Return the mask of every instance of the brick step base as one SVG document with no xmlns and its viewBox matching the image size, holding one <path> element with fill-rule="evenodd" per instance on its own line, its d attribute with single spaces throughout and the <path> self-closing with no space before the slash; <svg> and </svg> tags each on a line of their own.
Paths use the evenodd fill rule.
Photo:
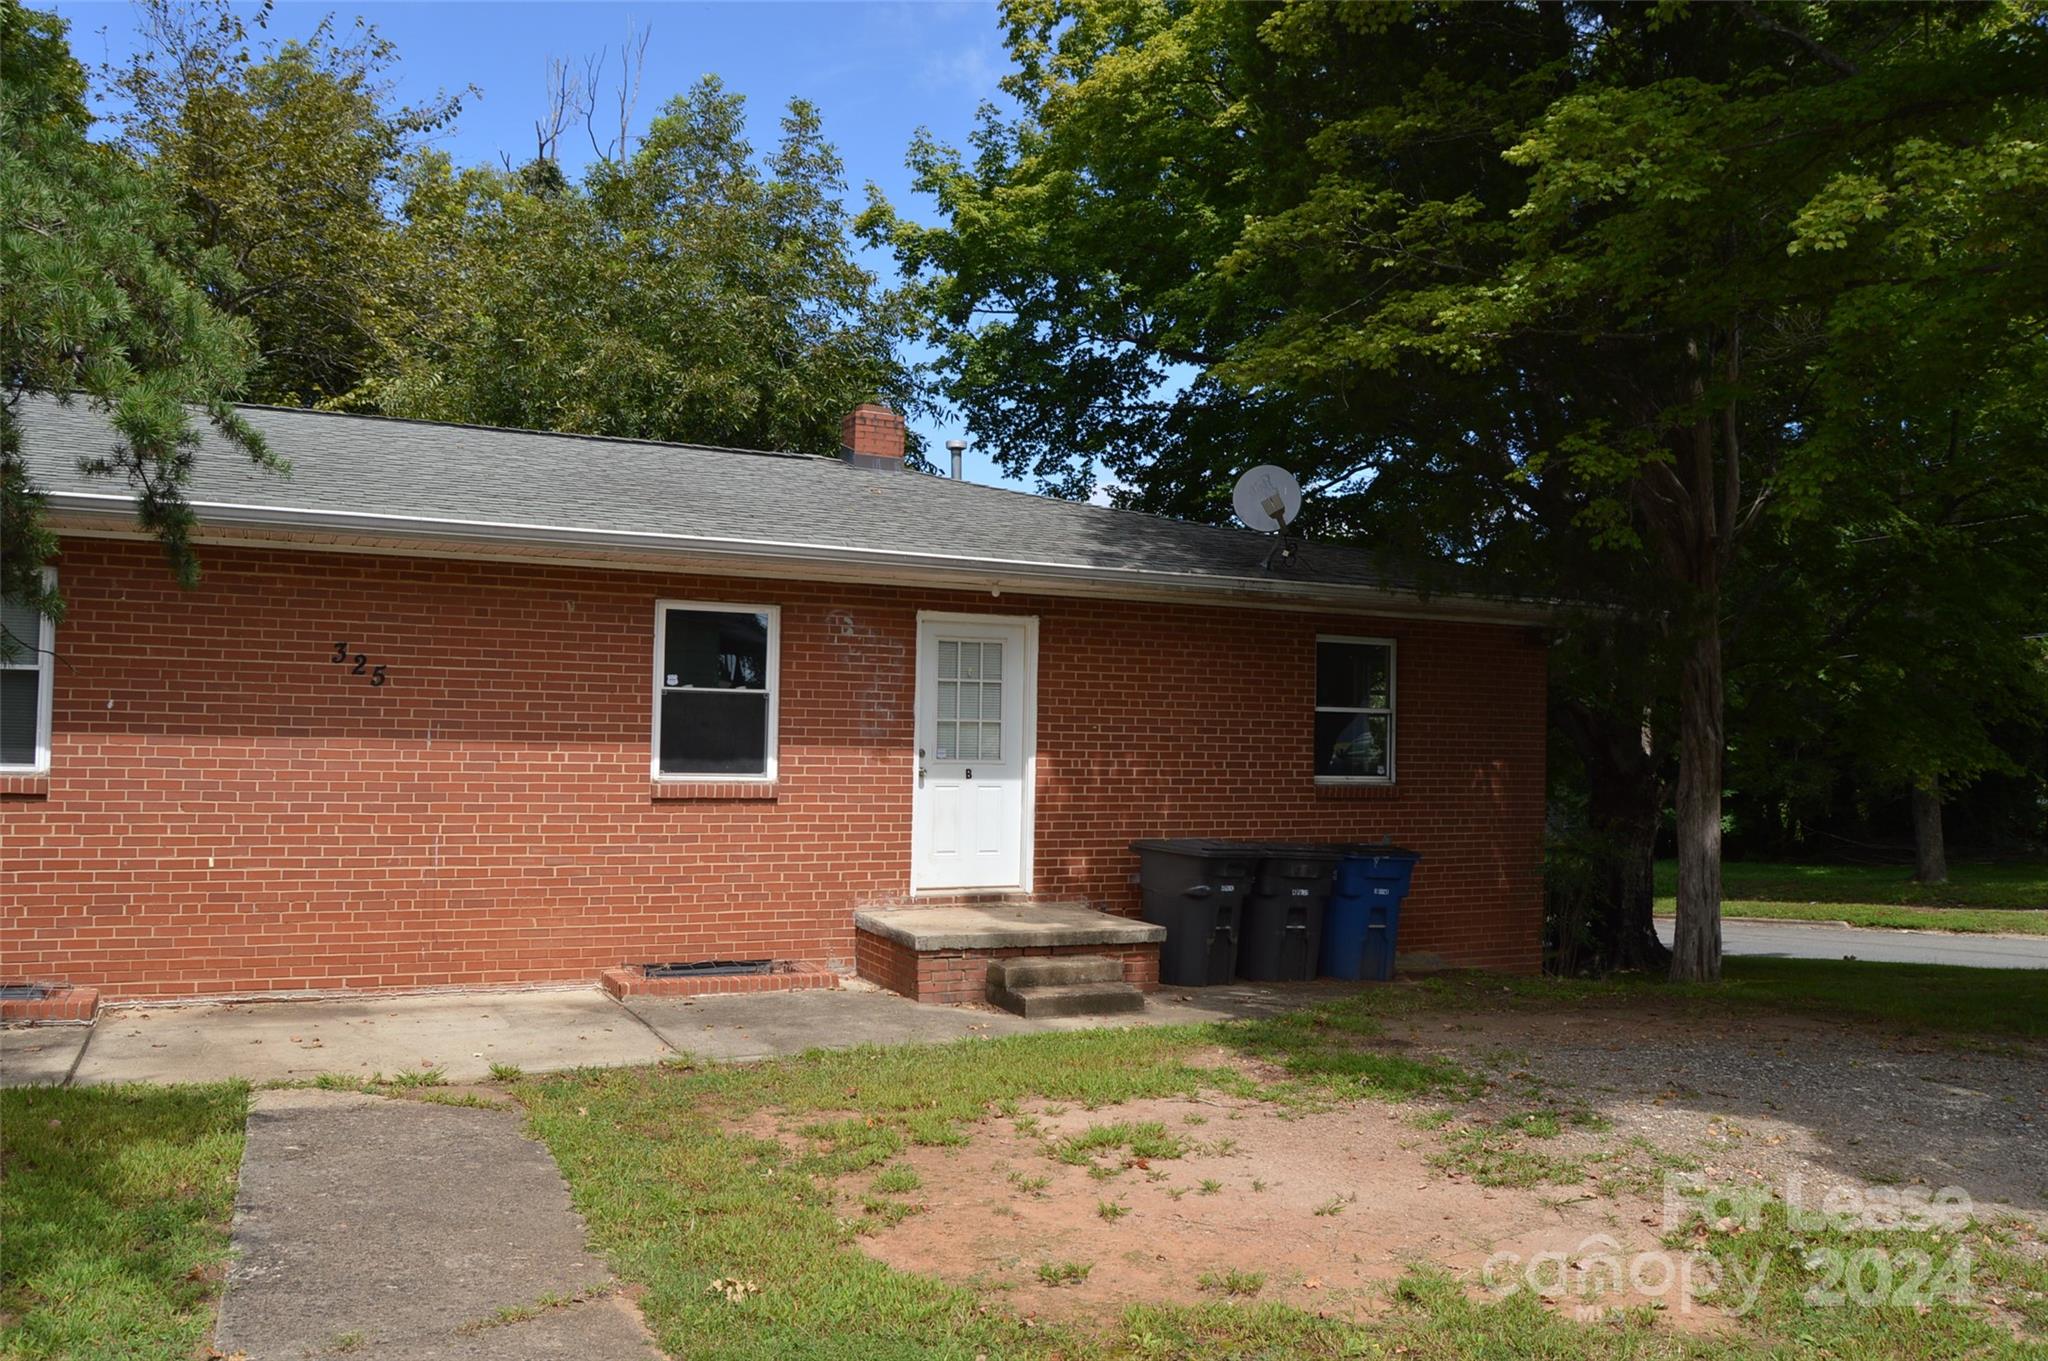
<svg viewBox="0 0 2048 1361">
<path fill-rule="evenodd" d="M 998 901 L 986 904 L 954 904 L 932 909 L 865 909 L 856 913 L 855 959 L 860 977 L 919 1001 L 955 1005 L 984 1005 L 988 999 L 989 973 L 994 964 L 1066 965 L 1084 959 L 1079 972 L 1062 975 L 1057 968 L 1037 976 L 1033 982 L 1054 985 L 1116 980 L 1141 993 L 1157 988 L 1162 928 L 1073 904 Z"/>
</svg>

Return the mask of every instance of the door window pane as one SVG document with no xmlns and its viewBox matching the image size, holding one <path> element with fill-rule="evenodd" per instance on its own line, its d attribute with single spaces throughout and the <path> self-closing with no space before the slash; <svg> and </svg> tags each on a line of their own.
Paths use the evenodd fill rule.
<svg viewBox="0 0 2048 1361">
<path fill-rule="evenodd" d="M 1001 760 L 1003 688 L 1002 683 L 1003 643 L 974 640 L 952 640 L 939 642 L 936 663 L 939 679 L 933 748 L 937 760 L 966 762 Z"/>
</svg>

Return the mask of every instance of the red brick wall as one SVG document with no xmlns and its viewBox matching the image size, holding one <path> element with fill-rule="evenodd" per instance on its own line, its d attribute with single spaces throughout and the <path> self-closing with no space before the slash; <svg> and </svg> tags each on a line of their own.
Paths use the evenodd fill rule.
<svg viewBox="0 0 2048 1361">
<path fill-rule="evenodd" d="M 1543 758 L 1543 652 L 1522 629 L 1256 611 L 228 548 L 207 549 L 203 585 L 181 593 L 144 544 L 69 539 L 59 568 L 71 615 L 59 633 L 51 777 L 0 798 L 0 975 L 96 984 L 119 996 L 591 979 L 619 962 L 761 955 L 852 965 L 851 907 L 906 892 L 915 611 L 925 607 L 1041 617 L 1036 890 L 1135 912 L 1133 836 L 1176 834 L 1336 839 L 1388 835 L 1426 855 L 1404 920 L 1403 950 L 1523 971 L 1537 965 Z M 648 781 L 653 602 L 663 597 L 781 605 L 780 779 L 772 797 L 657 798 Z M 1310 779 L 1313 638 L 1318 629 L 1399 639 L 1398 786 L 1320 791 Z M 328 660 L 340 639 L 388 670 L 383 688 Z"/>
</svg>

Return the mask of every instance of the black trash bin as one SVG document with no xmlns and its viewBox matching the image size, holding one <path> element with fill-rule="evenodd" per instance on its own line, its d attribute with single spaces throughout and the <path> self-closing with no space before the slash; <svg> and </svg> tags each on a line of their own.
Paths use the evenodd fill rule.
<svg viewBox="0 0 2048 1361">
<path fill-rule="evenodd" d="M 1343 851 L 1332 846 L 1283 844 L 1262 844 L 1259 875 L 1243 907 L 1237 970 L 1242 978 L 1258 981 L 1294 981 L 1316 977 L 1325 909 L 1335 868 Z"/>
<path fill-rule="evenodd" d="M 1144 920 L 1167 928 L 1167 936 L 1161 948 L 1160 983 L 1171 986 L 1208 986 L 1228 983 L 1235 977 L 1241 904 L 1251 888 L 1258 866 L 1257 854 L 1245 843 L 1190 838 L 1138 840 L 1130 844 L 1139 857 Z"/>
</svg>

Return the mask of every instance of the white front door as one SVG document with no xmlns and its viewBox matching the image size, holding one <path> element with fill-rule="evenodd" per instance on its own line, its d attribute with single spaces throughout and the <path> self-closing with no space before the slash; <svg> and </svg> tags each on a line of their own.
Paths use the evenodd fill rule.
<svg viewBox="0 0 2048 1361">
<path fill-rule="evenodd" d="M 1035 620 L 1015 617 L 920 613 L 917 663 L 912 854 L 912 889 L 1029 888 L 1029 851 L 1035 710 Z"/>
</svg>

